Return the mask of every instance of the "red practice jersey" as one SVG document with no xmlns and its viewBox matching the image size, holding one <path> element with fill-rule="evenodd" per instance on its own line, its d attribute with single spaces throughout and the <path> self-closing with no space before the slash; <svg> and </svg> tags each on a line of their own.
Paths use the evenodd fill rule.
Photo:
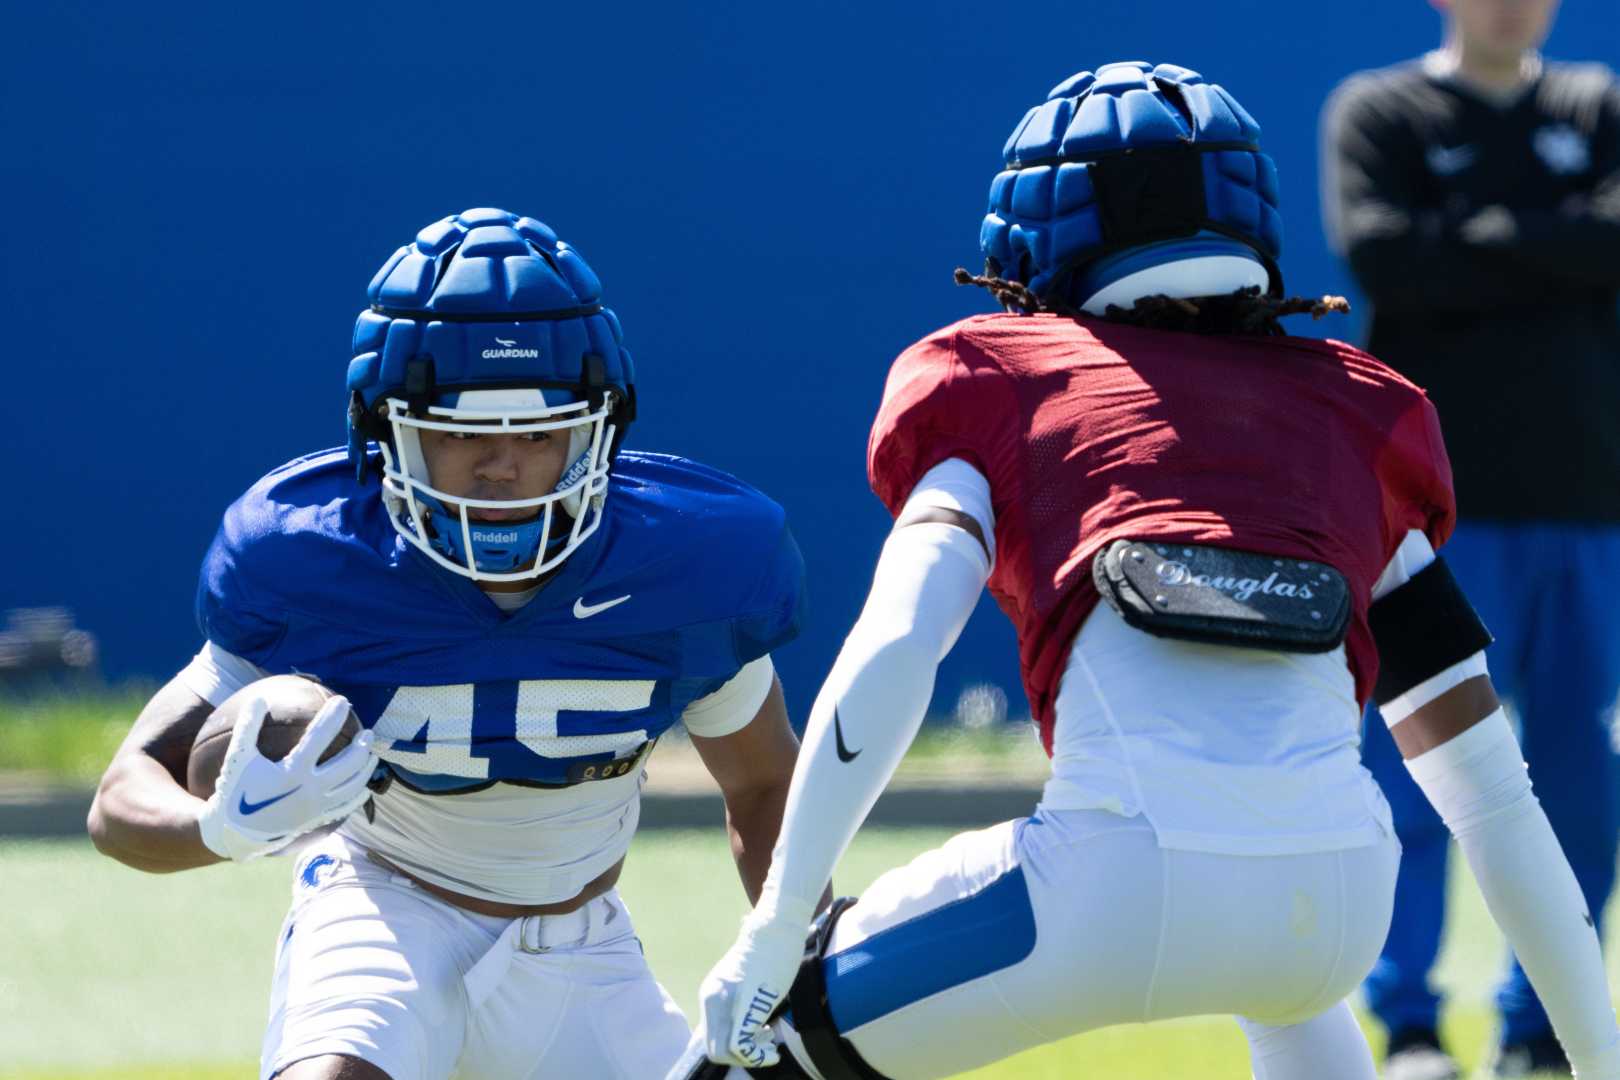
<svg viewBox="0 0 1620 1080">
<path fill-rule="evenodd" d="M 1119 538 L 1205 543 L 1331 564 L 1349 580 L 1353 609 L 1346 645 L 1359 701 L 1365 702 L 1376 679 L 1378 659 L 1367 621 L 1371 588 L 1409 530 L 1422 529 L 1437 549 L 1449 536 L 1456 516 L 1451 473 L 1435 411 L 1421 390 L 1375 359 L 1343 343 L 1296 337 L 1216 336 L 1138 329 L 1096 320 L 1047 315 L 996 314 L 970 318 L 927 337 L 895 360 L 871 435 L 867 463 L 873 490 L 895 514 L 926 470 L 951 457 L 963 458 L 990 479 L 998 558 L 988 586 L 1018 632 L 1023 682 L 1049 754 L 1055 699 L 1071 642 L 1099 599 L 1090 568 L 1095 553 Z"/>
</svg>

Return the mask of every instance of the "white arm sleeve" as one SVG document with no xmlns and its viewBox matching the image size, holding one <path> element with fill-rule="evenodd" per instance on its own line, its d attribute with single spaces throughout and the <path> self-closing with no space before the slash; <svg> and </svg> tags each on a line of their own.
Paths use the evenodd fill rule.
<svg viewBox="0 0 1620 1080">
<path fill-rule="evenodd" d="M 266 677 L 271 673 L 246 660 L 219 647 L 207 640 L 194 658 L 177 676 L 184 685 L 216 708 L 224 703 L 232 694 L 251 683 Z"/>
<path fill-rule="evenodd" d="M 682 720 L 689 733 L 703 737 L 718 737 L 734 733 L 751 722 L 768 696 L 774 680 L 774 667 L 768 654 L 745 665 L 729 680 L 718 689 L 690 703 L 683 712 Z"/>
<path fill-rule="evenodd" d="M 936 666 L 955 642 L 974 607 L 990 570 L 985 550 L 970 533 L 954 525 L 926 521 L 894 529 L 884 545 L 865 606 L 822 687 L 808 720 L 769 874 L 756 910 L 761 914 L 807 924 L 841 854 L 892 775 L 921 724 L 933 690 Z"/>
<path fill-rule="evenodd" d="M 1456 839 L 1496 921 L 1526 971 L 1580 1080 L 1620 1080 L 1620 1039 L 1596 931 L 1573 873 L 1532 789 L 1519 746 L 1501 709 L 1461 734 L 1406 762 L 1407 768 Z"/>
<path fill-rule="evenodd" d="M 962 459 L 950 458 L 928 470 L 919 480 L 898 517 L 903 519 L 907 511 L 915 507 L 937 507 L 957 511 L 974 519 L 980 528 L 993 566 L 995 554 L 994 519 L 989 482 L 976 468 Z"/>
<path fill-rule="evenodd" d="M 1527 973 L 1580 1080 L 1620 1080 L 1620 1040 L 1596 933 L 1575 877 L 1532 789 L 1519 745 L 1501 709 L 1441 745 L 1407 761 L 1406 766 L 1457 841 L 1492 914 Z M 1488 673 L 1483 650 L 1455 664 L 1379 707 L 1386 722 L 1392 728 L 1466 679 Z M 1423 532 L 1410 531 L 1372 591 L 1374 601 L 1402 585 L 1437 558 Z"/>
</svg>

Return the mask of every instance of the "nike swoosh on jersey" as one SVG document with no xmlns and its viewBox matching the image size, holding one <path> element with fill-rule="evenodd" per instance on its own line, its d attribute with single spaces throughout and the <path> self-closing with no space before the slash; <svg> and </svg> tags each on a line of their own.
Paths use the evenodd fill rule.
<svg viewBox="0 0 1620 1080">
<path fill-rule="evenodd" d="M 632 594 L 628 594 L 593 605 L 587 604 L 582 597 L 577 598 L 573 610 L 574 616 L 579 619 L 587 618 L 620 604 L 630 599 Z"/>
<path fill-rule="evenodd" d="M 852 752 L 848 750 L 842 734 L 840 717 L 836 708 L 834 720 L 835 730 L 836 753 L 840 761 L 846 763 L 852 762 L 864 749 L 858 749 Z"/>
<path fill-rule="evenodd" d="M 301 785 L 287 791 L 260 802 L 249 802 L 244 794 L 240 797 L 239 806 L 240 813 L 244 815 L 251 815 L 289 796 L 299 790 Z"/>
</svg>

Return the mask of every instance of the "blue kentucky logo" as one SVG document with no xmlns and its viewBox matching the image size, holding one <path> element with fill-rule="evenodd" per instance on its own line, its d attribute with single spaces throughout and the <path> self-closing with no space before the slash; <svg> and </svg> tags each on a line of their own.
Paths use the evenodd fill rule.
<svg viewBox="0 0 1620 1080">
<path fill-rule="evenodd" d="M 305 865 L 300 874 L 300 880 L 303 886 L 310 888 L 318 887 L 320 871 L 324 868 L 335 866 L 336 861 L 331 855 L 321 854 L 316 856 Z"/>
</svg>

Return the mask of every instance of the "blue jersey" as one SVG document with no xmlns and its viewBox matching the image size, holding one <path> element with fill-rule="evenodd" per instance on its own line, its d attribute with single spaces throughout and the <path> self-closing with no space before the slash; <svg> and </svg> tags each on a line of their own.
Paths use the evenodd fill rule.
<svg viewBox="0 0 1620 1080">
<path fill-rule="evenodd" d="M 272 673 L 303 672 L 349 698 L 389 767 L 409 785 L 427 791 L 467 790 L 500 781 L 549 786 L 624 775 L 645 747 L 678 720 L 686 706 L 797 634 L 803 595 L 803 562 L 778 504 L 727 474 L 674 456 L 621 452 L 612 474 L 602 525 L 519 611 L 504 614 L 472 581 L 442 569 L 404 541 L 390 523 L 378 486 L 358 486 L 344 450 L 302 457 L 268 474 L 229 508 L 203 564 L 197 602 L 198 622 L 208 640 Z"/>
</svg>

